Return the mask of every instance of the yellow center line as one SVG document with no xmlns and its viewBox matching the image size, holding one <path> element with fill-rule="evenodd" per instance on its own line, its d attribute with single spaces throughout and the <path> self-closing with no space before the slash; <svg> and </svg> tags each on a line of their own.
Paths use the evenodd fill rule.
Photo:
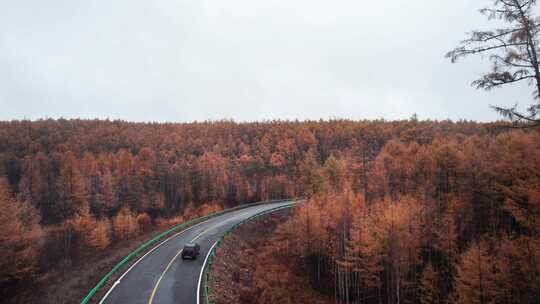
<svg viewBox="0 0 540 304">
<path fill-rule="evenodd" d="M 154 288 L 148 301 L 148 304 L 152 304 L 154 297 L 161 281 L 166 273 L 178 256 L 182 253 L 183 249 L 182 249 L 173 257 L 164 270 L 157 281 Z"/>
<path fill-rule="evenodd" d="M 152 291 L 151 295 L 149 299 L 148 304 L 152 304 L 153 300 L 158 288 L 161 281 L 170 267 L 171 267 L 175 259 L 182 253 L 183 249 L 182 249 L 173 257 L 169 263 L 160 276 L 155 285 L 155 286 Z M 221 225 L 223 223 L 218 223 L 218 224 L 208 228 L 204 230 L 200 233 L 193 239 L 190 241 L 193 242 L 205 233 L 210 230 Z M 248 213 L 243 213 L 232 218 L 234 219 L 238 217 L 246 215 Z"/>
<path fill-rule="evenodd" d="M 193 242 L 195 241 L 199 238 L 204 234 L 209 231 L 219 226 L 223 225 L 223 223 L 219 223 L 215 225 L 208 228 L 204 230 L 200 233 L 194 238 L 189 242 Z M 232 218 L 230 218 L 230 220 L 235 219 L 239 217 L 244 216 L 250 212 L 244 212 L 240 214 L 239 214 Z"/>
<path fill-rule="evenodd" d="M 208 231 L 216 227 L 214 226 L 212 227 L 211 227 L 205 230 L 200 233 L 194 238 L 189 242 L 193 242 L 195 241 L 201 236 Z"/>
</svg>

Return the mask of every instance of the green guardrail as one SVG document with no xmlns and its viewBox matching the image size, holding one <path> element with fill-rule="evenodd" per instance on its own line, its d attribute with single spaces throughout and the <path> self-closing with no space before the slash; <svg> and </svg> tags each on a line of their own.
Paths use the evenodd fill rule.
<svg viewBox="0 0 540 304">
<path fill-rule="evenodd" d="M 217 249 L 219 248 L 224 238 L 238 228 L 246 223 L 251 221 L 261 216 L 281 210 L 291 208 L 297 204 L 296 200 L 295 202 L 285 206 L 276 207 L 254 215 L 236 224 L 226 231 L 224 235 L 216 242 L 209 254 L 207 263 L 204 269 L 204 286 L 203 290 L 204 294 L 204 300 L 205 304 L 211 304 L 209 298 L 209 287 L 208 283 L 209 279 L 209 273 L 212 267 Z M 286 199 L 282 201 L 287 201 Z"/>
<path fill-rule="evenodd" d="M 146 242 L 130 253 L 111 269 L 111 271 L 105 275 L 80 303 L 81 304 L 87 304 L 101 287 L 123 266 L 139 254 L 167 236 L 179 230 L 193 225 L 214 217 L 230 212 L 249 207 L 266 204 L 290 201 L 291 199 L 282 199 L 280 200 L 272 200 L 245 204 L 213 213 L 205 216 L 190 220 L 186 222 L 177 225 L 168 230 L 157 235 L 153 238 Z"/>
</svg>

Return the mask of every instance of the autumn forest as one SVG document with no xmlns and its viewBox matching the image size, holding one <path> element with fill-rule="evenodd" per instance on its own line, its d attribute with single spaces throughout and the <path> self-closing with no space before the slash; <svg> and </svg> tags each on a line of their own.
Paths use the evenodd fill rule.
<svg viewBox="0 0 540 304">
<path fill-rule="evenodd" d="M 256 283 L 260 290 L 273 290 L 257 300 L 265 303 L 302 303 L 535 303 L 540 293 L 540 221 L 540 133 L 533 130 L 513 130 L 503 123 L 482 124 L 473 122 L 421 121 L 414 119 L 393 122 L 336 120 L 332 121 L 237 123 L 229 121 L 177 124 L 129 123 L 120 120 L 49 120 L 4 122 L 0 124 L 0 288 L 4 297 L 16 299 L 17 290 L 39 285 L 40 279 L 57 267 L 76 268 L 92 260 L 92 256 L 173 220 L 180 221 L 244 203 L 283 198 L 305 198 L 305 202 L 295 209 L 289 220 L 277 228 L 272 239 L 260 253 Z"/>
</svg>

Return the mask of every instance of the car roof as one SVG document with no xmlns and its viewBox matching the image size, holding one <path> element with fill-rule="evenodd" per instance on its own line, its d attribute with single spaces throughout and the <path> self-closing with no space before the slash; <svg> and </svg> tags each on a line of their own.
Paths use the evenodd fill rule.
<svg viewBox="0 0 540 304">
<path fill-rule="evenodd" d="M 196 243 L 186 243 L 184 247 L 195 247 L 199 244 Z"/>
</svg>

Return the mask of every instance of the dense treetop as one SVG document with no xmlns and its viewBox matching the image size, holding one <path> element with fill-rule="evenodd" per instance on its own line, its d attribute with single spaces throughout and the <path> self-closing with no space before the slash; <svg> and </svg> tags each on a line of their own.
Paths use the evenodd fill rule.
<svg viewBox="0 0 540 304">
<path fill-rule="evenodd" d="M 272 290 L 285 279 L 265 268 L 298 270 L 289 277 L 306 281 L 299 285 L 291 281 L 279 296 L 281 303 L 298 293 L 295 288 L 308 285 L 341 301 L 363 302 L 432 300 L 439 302 L 460 299 L 465 303 L 478 296 L 505 302 L 529 301 L 540 289 L 531 277 L 522 277 L 524 266 L 538 271 L 538 255 L 523 255 L 526 249 L 538 247 L 538 224 L 533 220 L 538 214 L 540 134 L 533 129 L 511 130 L 501 123 L 419 121 L 414 118 L 402 121 L 275 121 L 240 123 L 221 121 L 193 123 L 136 123 L 102 120 L 49 120 L 0 122 L 0 197 L 2 225 L 1 254 L 5 261 L 17 256 L 17 263 L 4 268 L 1 287 L 4 292 L 46 273 L 60 263 L 77 264 L 117 243 L 131 239 L 157 225 L 172 219 L 179 221 L 242 203 L 281 198 L 305 197 L 307 201 L 277 233 L 275 239 L 261 254 L 256 284 L 261 291 Z M 492 293 L 469 288 L 473 284 L 507 284 L 506 292 L 524 291 L 519 295 Z M 474 259 L 497 259 L 499 269 L 475 269 L 471 264 Z M 504 277 L 509 261 L 520 260 L 520 268 Z M 478 271 L 494 276 L 491 282 L 478 281 Z"/>
</svg>

